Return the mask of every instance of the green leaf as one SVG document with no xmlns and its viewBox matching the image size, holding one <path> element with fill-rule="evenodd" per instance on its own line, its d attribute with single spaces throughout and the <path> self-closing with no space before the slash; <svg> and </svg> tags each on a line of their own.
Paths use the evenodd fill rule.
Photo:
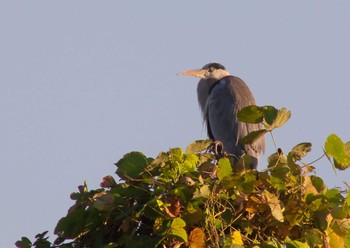
<svg viewBox="0 0 350 248">
<path fill-rule="evenodd" d="M 267 133 L 267 130 L 263 129 L 255 131 L 250 132 L 248 135 L 247 135 L 241 139 L 241 143 L 244 144 L 252 144 Z"/>
<path fill-rule="evenodd" d="M 262 108 L 255 105 L 253 105 L 245 107 L 238 112 L 237 115 L 238 120 L 242 122 L 249 123 L 259 123 L 263 121 L 264 113 Z"/>
<path fill-rule="evenodd" d="M 286 189 L 286 184 L 285 180 L 282 179 L 278 177 L 271 175 L 270 184 L 271 182 L 272 187 L 273 187 L 278 190 L 281 190 L 282 191 Z"/>
<path fill-rule="evenodd" d="M 291 170 L 292 175 L 299 176 L 297 175 L 301 175 L 302 171 L 302 170 L 301 166 L 295 163 L 295 158 L 290 155 L 290 153 L 288 153 L 287 160 L 287 164 L 288 166 Z"/>
<path fill-rule="evenodd" d="M 271 125 L 276 118 L 278 113 L 278 109 L 274 108 L 276 107 L 270 106 L 266 106 L 262 107 L 263 109 L 264 115 L 264 119 L 266 123 L 266 124 Z"/>
<path fill-rule="evenodd" d="M 311 180 L 312 184 L 316 189 L 319 193 L 326 189 L 326 185 L 325 187 L 323 180 L 319 177 L 315 176 L 311 176 Z"/>
<path fill-rule="evenodd" d="M 171 193 L 177 196 L 183 201 L 187 202 L 188 201 L 193 197 L 193 193 L 195 192 L 195 188 L 194 187 L 190 187 L 186 185 L 187 186 L 182 187 L 178 187 L 172 190 Z M 206 186 L 208 185 L 203 185 Z"/>
<path fill-rule="evenodd" d="M 325 205 L 323 202 L 323 196 L 321 195 L 314 195 L 313 193 L 309 193 L 306 197 L 306 202 L 309 206 L 309 210 L 313 212 L 318 211 L 321 207 Z"/>
<path fill-rule="evenodd" d="M 148 196 L 150 192 L 147 192 L 144 188 L 138 187 L 136 187 L 127 183 L 123 183 L 125 184 L 119 184 L 116 190 L 117 190 L 116 193 L 124 198 L 132 198 L 137 199 L 144 198 Z M 113 195 L 116 196 L 116 195 L 117 194 Z"/>
<path fill-rule="evenodd" d="M 344 144 L 340 138 L 336 135 L 334 134 L 330 134 L 332 135 L 329 135 L 325 143 L 325 150 L 327 154 L 333 157 L 334 161 L 334 166 L 338 169 L 343 170 L 349 167 L 350 167 L 350 142 Z"/>
<path fill-rule="evenodd" d="M 340 170 L 344 170 L 350 167 L 350 163 L 348 163 L 346 162 L 344 166 L 344 163 L 339 163 L 336 159 L 334 162 L 335 169 L 336 168 Z M 350 159 L 350 142 L 348 142 L 344 144 L 345 149 L 347 158 Z"/>
<path fill-rule="evenodd" d="M 186 222 L 182 219 L 180 218 L 176 218 L 172 221 L 171 225 L 170 234 L 175 235 L 173 236 L 179 237 L 182 241 L 187 242 L 187 234 L 185 229 L 183 228 L 186 226 Z"/>
<path fill-rule="evenodd" d="M 250 171 L 246 173 L 245 173 L 242 177 L 243 180 L 241 184 L 242 189 L 243 193 L 248 194 L 252 193 L 257 182 L 257 176 L 255 171 Z"/>
<path fill-rule="evenodd" d="M 184 154 L 181 148 L 173 148 L 169 151 L 169 155 L 172 162 L 177 162 L 182 163 L 184 155 Z"/>
<path fill-rule="evenodd" d="M 327 190 L 324 195 L 325 195 L 328 201 L 332 203 L 339 204 L 343 202 L 344 198 L 341 194 L 339 190 L 337 189 L 329 189 L 331 190 Z"/>
<path fill-rule="evenodd" d="M 199 225 L 202 221 L 205 215 L 204 211 L 202 209 L 198 208 L 193 208 L 193 207 L 190 203 L 187 207 L 187 213 L 185 212 L 183 213 L 182 218 L 186 221 L 187 225 L 191 226 L 195 226 Z"/>
<path fill-rule="evenodd" d="M 33 246 L 35 247 L 46 248 L 51 248 L 52 246 L 51 247 L 51 242 L 47 240 L 49 238 L 41 238 L 35 237 L 38 239 L 34 242 Z"/>
<path fill-rule="evenodd" d="M 306 242 L 302 242 L 297 240 L 291 240 L 288 236 L 285 241 L 286 248 L 310 248 L 310 247 Z"/>
<path fill-rule="evenodd" d="M 279 190 L 285 190 L 286 184 L 289 180 L 290 176 L 290 170 L 288 166 L 286 165 L 279 165 L 281 166 L 274 167 L 271 171 L 271 185 L 275 188 Z"/>
<path fill-rule="evenodd" d="M 346 199 L 345 200 L 346 203 L 349 208 L 350 206 L 350 191 L 348 190 Z"/>
<path fill-rule="evenodd" d="M 32 246 L 32 242 L 26 237 L 22 237 L 21 240 L 20 240 L 15 243 L 16 247 L 21 248 L 31 248 Z"/>
<path fill-rule="evenodd" d="M 294 161 L 298 161 L 300 160 L 307 155 L 307 153 L 311 151 L 312 144 L 307 142 L 303 142 L 305 143 L 301 143 L 293 147 L 289 154 L 294 160 Z"/>
<path fill-rule="evenodd" d="M 331 212 L 332 217 L 336 219 L 343 219 L 347 218 L 349 209 L 347 207 L 343 206 L 337 206 L 333 208 Z"/>
<path fill-rule="evenodd" d="M 199 158 L 195 154 L 191 153 L 189 154 L 184 155 L 185 159 L 183 163 L 184 170 L 187 172 L 188 171 L 194 171 L 197 167 L 198 162 L 199 164 Z"/>
<path fill-rule="evenodd" d="M 54 233 L 59 235 L 67 239 L 73 239 L 83 233 L 84 227 L 84 209 L 80 207 L 81 208 L 77 208 L 73 211 L 67 214 L 67 216 L 60 219 L 55 228 Z"/>
<path fill-rule="evenodd" d="M 341 156 L 345 155 L 344 143 L 341 140 L 336 134 L 332 134 L 328 136 L 325 143 L 325 149 L 328 154 L 332 156 L 337 156 L 341 157 Z"/>
<path fill-rule="evenodd" d="M 272 106 L 266 106 L 260 107 L 253 105 L 244 108 L 238 112 L 237 116 L 239 121 L 240 121 L 248 123 L 258 123 L 263 122 L 267 131 L 270 131 L 283 125 L 288 121 L 291 115 L 291 112 L 284 108 L 282 108 L 278 110 Z"/>
<path fill-rule="evenodd" d="M 85 209 L 80 206 L 73 211 L 67 214 L 67 216 L 60 219 L 55 229 L 54 233 L 66 239 L 73 239 L 86 234 L 95 229 L 101 222 L 101 216 L 99 211 L 95 208 L 89 208 Z"/>
<path fill-rule="evenodd" d="M 232 175 L 232 168 L 230 162 L 228 158 L 221 158 L 218 163 L 217 176 L 220 182 L 221 181 L 224 179 L 224 178 L 229 176 Z"/>
<path fill-rule="evenodd" d="M 116 171 L 116 173 L 120 178 L 125 180 L 131 178 L 133 179 L 140 178 L 140 174 L 146 169 L 148 165 L 148 161 L 146 157 L 142 153 L 138 152 L 132 152 L 123 156 L 122 160 L 121 158 L 117 163 L 114 164 L 119 168 Z"/>
</svg>

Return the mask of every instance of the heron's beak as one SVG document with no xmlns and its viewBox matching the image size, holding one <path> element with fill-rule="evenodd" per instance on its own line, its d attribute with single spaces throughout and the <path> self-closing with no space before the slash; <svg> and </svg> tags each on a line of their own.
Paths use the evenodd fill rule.
<svg viewBox="0 0 350 248">
<path fill-rule="evenodd" d="M 207 72 L 207 70 L 203 69 L 194 69 L 196 70 L 191 70 L 178 73 L 178 75 L 194 76 L 196 77 L 203 78 L 204 78 L 204 77 Z"/>
</svg>

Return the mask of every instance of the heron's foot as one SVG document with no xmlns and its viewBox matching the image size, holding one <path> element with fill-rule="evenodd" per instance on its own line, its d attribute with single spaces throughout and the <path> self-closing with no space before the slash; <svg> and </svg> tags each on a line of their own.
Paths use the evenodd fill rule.
<svg viewBox="0 0 350 248">
<path fill-rule="evenodd" d="M 213 152 L 215 157 L 216 157 L 217 160 L 223 157 L 226 157 L 227 155 L 224 149 L 224 146 L 222 142 L 218 141 L 213 141 L 208 148 L 209 151 Z"/>
</svg>

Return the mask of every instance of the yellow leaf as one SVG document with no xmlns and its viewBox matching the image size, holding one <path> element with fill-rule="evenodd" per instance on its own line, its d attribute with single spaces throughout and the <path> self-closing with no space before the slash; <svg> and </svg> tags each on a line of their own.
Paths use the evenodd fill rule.
<svg viewBox="0 0 350 248">
<path fill-rule="evenodd" d="M 203 151 L 204 150 L 208 149 L 208 148 L 212 142 L 212 140 L 208 140 L 210 139 L 206 140 L 198 140 L 189 145 L 186 149 L 186 153 L 198 153 Z"/>
<path fill-rule="evenodd" d="M 182 241 L 187 242 L 188 240 L 188 236 L 185 229 L 183 228 L 186 226 L 186 222 L 180 218 L 176 218 L 172 221 L 171 225 L 171 229 L 170 234 L 171 234 L 181 239 Z"/>
<path fill-rule="evenodd" d="M 188 246 L 191 248 L 204 248 L 205 246 L 205 235 L 203 231 L 199 228 L 194 228 L 191 232 L 188 238 Z"/>
<path fill-rule="evenodd" d="M 280 108 L 282 109 L 278 110 L 277 116 L 276 116 L 271 125 L 266 127 L 266 130 L 269 131 L 273 130 L 274 129 L 282 126 L 288 121 L 291 116 L 291 112 L 289 111 L 285 108 Z"/>
<path fill-rule="evenodd" d="M 236 230 L 237 231 L 234 231 L 231 235 L 232 240 L 232 244 L 241 245 L 243 245 L 243 242 L 242 237 L 240 232 Z"/>
<path fill-rule="evenodd" d="M 264 190 L 264 195 L 271 210 L 271 212 L 274 218 L 280 222 L 284 222 L 284 217 L 282 212 L 283 212 L 282 208 L 282 204 L 279 199 L 275 195 L 271 193 L 266 190 Z"/>
<path fill-rule="evenodd" d="M 327 237 L 326 239 L 329 245 L 329 247 L 345 247 L 344 244 L 344 239 L 340 236 L 338 235 L 329 228 L 327 228 L 326 233 L 327 233 Z"/>
</svg>

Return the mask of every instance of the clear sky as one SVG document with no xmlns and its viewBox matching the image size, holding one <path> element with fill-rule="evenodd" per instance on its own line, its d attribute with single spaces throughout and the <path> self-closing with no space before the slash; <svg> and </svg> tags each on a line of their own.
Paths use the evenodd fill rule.
<svg viewBox="0 0 350 248">
<path fill-rule="evenodd" d="M 304 141 L 313 142 L 312 152 L 305 158 L 305 162 L 310 162 L 322 155 L 322 148 L 328 135 L 336 132 L 345 142 L 350 140 L 349 124 L 350 116 L 349 94 L 350 90 L 350 1 L 157 1 L 14 1 L 0 2 L 0 114 L 0 190 L 1 194 L 0 215 L 0 247 L 13 247 L 14 242 L 22 236 L 33 238 L 35 234 L 48 230 L 51 236 L 57 222 L 74 202 L 68 197 L 86 179 L 90 189 L 98 187 L 103 176 L 114 173 L 116 168 L 113 164 L 127 152 L 138 150 L 151 157 L 174 146 L 184 148 L 194 140 L 207 138 L 202 124 L 196 94 L 197 79 L 177 76 L 178 72 L 199 67 L 211 61 L 222 62 L 231 73 L 240 77 L 249 85 L 259 105 L 272 105 L 278 108 L 285 107 L 292 111 L 292 117 L 286 125 L 274 133 L 277 144 L 287 153 L 294 145 Z M 343 181 L 350 183 L 350 170 L 334 174 L 327 159 L 317 162 L 317 174 L 323 178 L 330 187 L 343 186 Z M 259 165 L 259 169 L 266 168 L 266 157 L 275 151 L 271 139 L 267 135 L 267 150 Z"/>
</svg>

